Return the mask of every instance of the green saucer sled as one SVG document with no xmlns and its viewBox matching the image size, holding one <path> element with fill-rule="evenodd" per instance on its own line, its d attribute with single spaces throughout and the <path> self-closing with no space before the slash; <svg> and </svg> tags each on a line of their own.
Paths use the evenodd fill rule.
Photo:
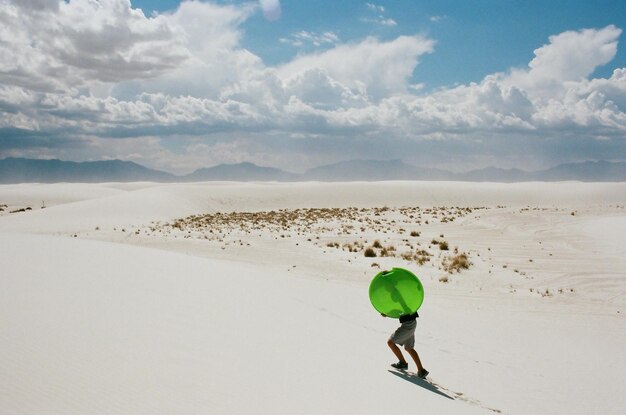
<svg viewBox="0 0 626 415">
<path fill-rule="evenodd" d="M 369 298 L 374 308 L 380 313 L 393 318 L 398 318 L 403 315 L 411 314 L 418 310 L 423 303 L 424 295 L 424 290 L 422 285 L 418 278 L 410 271 L 400 268 L 394 268 L 390 271 L 383 271 L 377 274 L 370 283 L 369 290 Z"/>
</svg>

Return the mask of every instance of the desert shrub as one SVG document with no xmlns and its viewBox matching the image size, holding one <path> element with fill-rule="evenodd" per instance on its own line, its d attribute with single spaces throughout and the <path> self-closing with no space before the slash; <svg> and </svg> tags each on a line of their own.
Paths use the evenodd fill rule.
<svg viewBox="0 0 626 415">
<path fill-rule="evenodd" d="M 424 265 L 426 262 L 430 261 L 430 257 L 432 256 L 428 251 L 422 250 L 418 250 L 412 255 L 412 259 L 417 263 L 420 265 Z"/>
<path fill-rule="evenodd" d="M 382 248 L 382 245 L 379 240 L 375 240 L 373 244 L 373 247 L 376 248 Z"/>
<path fill-rule="evenodd" d="M 410 236 L 415 237 L 419 237 L 420 235 L 420 233 L 416 231 L 412 231 L 410 234 Z"/>
<path fill-rule="evenodd" d="M 364 255 L 366 257 L 375 257 L 377 256 L 375 250 L 370 247 L 366 249 L 365 248 Z"/>
<path fill-rule="evenodd" d="M 439 280 L 440 282 L 445 283 L 449 282 L 449 277 L 446 275 L 445 275 L 439 278 Z"/>
<path fill-rule="evenodd" d="M 459 272 L 464 269 L 467 269 L 472 265 L 466 253 L 462 253 L 457 255 L 444 258 L 442 263 L 443 269 L 449 273 Z"/>
<path fill-rule="evenodd" d="M 445 241 L 441 241 L 439 244 L 440 251 L 441 250 L 449 250 L 449 247 L 447 242 Z"/>
</svg>

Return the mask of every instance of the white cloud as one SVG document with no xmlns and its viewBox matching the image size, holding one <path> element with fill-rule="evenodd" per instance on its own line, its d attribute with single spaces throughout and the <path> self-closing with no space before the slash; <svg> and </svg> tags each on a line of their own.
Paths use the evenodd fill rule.
<svg viewBox="0 0 626 415">
<path fill-rule="evenodd" d="M 331 31 L 320 33 L 305 31 L 301 31 L 292 34 L 287 38 L 281 38 L 278 40 L 282 43 L 290 44 L 293 46 L 299 47 L 306 44 L 310 44 L 317 47 L 325 45 L 333 45 L 339 42 L 340 40 L 337 34 Z"/>
<path fill-rule="evenodd" d="M 577 84 L 585 81 L 588 76 L 598 67 L 610 62 L 614 57 L 617 51 L 617 40 L 622 30 L 611 25 L 599 30 L 589 29 L 578 31 L 569 31 L 550 37 L 550 43 L 535 50 L 535 56 L 526 69 L 515 69 L 509 74 L 500 76 L 503 83 L 518 86 L 537 99 L 562 99 L 569 90 Z"/>
<path fill-rule="evenodd" d="M 505 137 L 513 131 L 538 137 L 555 134 L 577 134 L 606 136 L 610 131 L 614 137 L 621 137 L 626 131 L 626 69 L 616 69 L 611 79 L 586 79 L 599 66 L 608 62 L 615 54 L 615 42 L 621 31 L 610 26 L 599 30 L 584 30 L 551 37 L 550 43 L 537 50 L 536 56 L 527 69 L 517 69 L 508 74 L 494 74 L 477 83 L 444 89 L 423 95 L 398 94 L 399 89 L 389 88 L 382 95 L 387 97 L 376 104 L 354 105 L 341 111 L 329 111 L 300 101 L 297 106 L 299 112 L 323 118 L 332 126 L 341 127 L 358 126 L 381 131 L 388 131 L 390 135 L 416 137 L 442 137 L 458 135 L 486 134 Z M 344 84 L 349 86 L 348 76 L 332 74 Z M 576 44 L 577 54 L 569 50 Z M 580 59 L 588 50 L 587 59 Z M 296 60 L 291 65 L 302 63 Z"/>
<path fill-rule="evenodd" d="M 242 24 L 259 9 L 253 5 L 224 5 L 195 1 L 183 2 L 176 11 L 148 18 L 131 6 L 128 0 L 0 1 L 0 155 L 13 154 L 20 148 L 42 147 L 47 155 L 54 151 L 55 141 L 63 144 L 62 154 L 69 155 L 68 139 L 81 144 L 74 154 L 119 157 L 141 154 L 139 141 L 150 148 L 145 157 L 157 157 L 163 141 L 185 141 L 176 154 L 164 150 L 166 159 L 180 167 L 186 154 L 201 163 L 196 151 L 207 157 L 211 150 L 222 149 L 224 156 L 236 160 L 236 152 L 267 161 L 276 161 L 292 135 L 326 140 L 329 152 L 340 148 L 340 142 L 355 142 L 364 137 L 383 140 L 388 151 L 407 141 L 485 140 L 503 146 L 512 139 L 555 137 L 600 137 L 610 144 L 626 135 L 626 68 L 616 68 L 610 78 L 589 79 L 596 69 L 614 59 L 621 30 L 615 26 L 558 33 L 537 50 L 527 67 L 490 75 L 479 82 L 428 92 L 411 77 L 422 56 L 434 51 L 435 41 L 421 36 L 400 36 L 387 42 L 373 37 L 343 44 L 335 32 L 298 32 L 283 41 L 331 48 L 298 56 L 274 68 L 241 46 Z M 375 145 L 362 150 L 376 156 Z M 302 164 L 302 155 L 288 155 Z M 10 138 L 11 131 L 19 131 L 15 139 Z M 134 139 L 105 140 L 110 137 Z M 104 151 L 105 144 L 116 148 Z"/>
<path fill-rule="evenodd" d="M 270 21 L 274 21 L 279 19 L 282 13 L 281 9 L 280 0 L 260 0 L 260 3 L 264 17 Z"/>
<path fill-rule="evenodd" d="M 366 6 L 370 14 L 376 14 L 376 17 L 363 17 L 359 19 L 365 23 L 371 23 L 384 26 L 392 27 L 397 25 L 397 23 L 394 19 L 384 16 L 385 10 L 384 6 L 378 5 L 371 3 L 366 3 Z"/>
<path fill-rule="evenodd" d="M 384 13 L 385 11 L 385 10 L 384 6 L 371 3 L 366 3 L 366 6 L 369 10 L 380 13 Z"/>
<path fill-rule="evenodd" d="M 84 86 L 92 82 L 117 82 L 127 79 L 152 78 L 178 66 L 188 58 L 188 51 L 184 48 L 181 33 L 171 26 L 165 17 L 146 18 L 140 10 L 132 9 L 128 0 L 104 0 L 100 2 L 77 0 L 67 3 L 63 1 L 4 1 L 0 5 L 0 70 L 12 85 L 19 85 L 34 90 L 51 91 Z"/>
<path fill-rule="evenodd" d="M 419 60 L 420 55 L 432 52 L 434 47 L 434 41 L 418 36 L 401 36 L 390 42 L 382 42 L 374 38 L 368 38 L 361 42 L 354 44 L 344 44 L 324 52 L 298 56 L 290 62 L 278 68 L 280 77 L 287 80 L 308 70 L 315 69 L 324 71 L 332 78 L 356 93 L 365 94 L 374 99 L 380 99 L 393 93 L 404 93 L 408 87 L 407 82 Z"/>
<path fill-rule="evenodd" d="M 259 57 L 240 47 L 241 34 L 240 25 L 254 13 L 254 8 L 249 4 L 244 6 L 220 5 L 195 1 L 186 1 L 173 13 L 161 16 L 186 40 L 184 46 L 190 56 L 185 62 L 155 78 L 148 80 L 136 80 L 118 85 L 115 92 L 118 96 L 123 97 L 126 90 L 153 93 L 165 93 L 171 95 L 188 95 L 218 98 L 225 87 L 237 82 L 249 73 L 261 70 L 263 66 Z"/>
<path fill-rule="evenodd" d="M 390 18 L 385 18 L 385 17 L 381 15 L 376 18 L 362 18 L 361 21 L 367 23 L 372 23 L 384 26 L 388 26 L 390 27 L 397 26 L 397 22 L 394 20 Z"/>
</svg>

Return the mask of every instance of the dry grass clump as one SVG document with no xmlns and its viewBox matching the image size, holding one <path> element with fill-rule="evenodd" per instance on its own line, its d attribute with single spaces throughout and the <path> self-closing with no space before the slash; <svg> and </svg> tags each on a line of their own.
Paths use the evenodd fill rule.
<svg viewBox="0 0 626 415">
<path fill-rule="evenodd" d="M 11 213 L 17 213 L 24 212 L 32 210 L 32 208 L 31 207 L 28 207 L 24 208 L 18 209 L 11 211 L 9 212 Z"/>
<path fill-rule="evenodd" d="M 383 248 L 383 247 L 380 241 L 378 240 L 376 240 L 374 241 L 372 246 L 375 248 Z"/>
<path fill-rule="evenodd" d="M 359 252 L 360 249 L 358 243 L 355 243 L 354 245 L 351 243 L 347 243 L 342 246 L 342 249 L 347 250 L 352 253 L 353 252 Z"/>
<path fill-rule="evenodd" d="M 366 250 L 365 248 L 364 255 L 366 257 L 375 257 L 377 256 L 376 252 L 373 248 L 369 247 Z"/>
<path fill-rule="evenodd" d="M 401 256 L 402 259 L 409 261 L 415 261 L 419 265 L 423 265 L 430 260 L 431 255 L 428 251 L 424 250 L 417 250 L 413 252 L 413 251 L 404 252 Z"/>
<path fill-rule="evenodd" d="M 443 241 L 435 240 L 437 239 L 432 239 L 431 242 L 432 245 L 438 245 L 440 249 L 440 250 L 445 251 L 449 250 L 449 246 L 447 242 L 442 240 Z"/>
<path fill-rule="evenodd" d="M 445 271 L 451 274 L 455 272 L 459 273 L 464 269 L 468 269 L 472 265 L 466 253 L 461 253 L 456 255 L 452 256 L 445 257 L 442 262 L 443 268 Z"/>
<path fill-rule="evenodd" d="M 446 275 L 443 276 L 439 278 L 439 282 L 446 283 L 450 282 L 449 281 L 449 277 Z"/>
<path fill-rule="evenodd" d="M 382 257 L 394 257 L 395 255 L 396 248 L 392 245 L 389 246 L 381 248 L 380 255 Z"/>
<path fill-rule="evenodd" d="M 427 262 L 430 261 L 430 257 L 433 255 L 428 252 L 424 250 L 419 250 L 415 252 L 414 260 L 420 265 L 422 265 Z"/>
</svg>

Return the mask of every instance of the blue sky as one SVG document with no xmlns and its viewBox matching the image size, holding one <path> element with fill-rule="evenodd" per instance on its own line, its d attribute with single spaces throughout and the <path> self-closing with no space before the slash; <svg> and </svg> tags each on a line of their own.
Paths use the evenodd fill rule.
<svg viewBox="0 0 626 415">
<path fill-rule="evenodd" d="M 413 76 L 414 83 L 423 82 L 429 88 L 479 81 L 488 74 L 527 64 L 533 58 L 533 50 L 546 42 L 549 36 L 571 29 L 597 28 L 626 21 L 626 2 L 618 0 L 583 1 L 576 0 L 525 1 L 521 0 L 399 0 L 371 2 L 384 8 L 384 13 L 375 12 L 363 1 L 282 0 L 281 5 L 282 13 L 279 21 L 269 22 L 258 14 L 245 23 L 243 44 L 269 64 L 285 63 L 299 52 L 299 48 L 282 44 L 278 40 L 301 30 L 312 32 L 334 31 L 344 42 L 357 41 L 367 36 L 376 36 L 382 39 L 391 39 L 400 35 L 424 34 L 436 40 L 436 52 L 423 59 Z M 174 10 L 181 2 L 176 0 L 133 0 L 132 4 L 149 14 Z M 613 67 L 626 67 L 626 48 L 620 48 L 612 64 L 597 68 L 597 76 L 609 76 Z M 394 26 L 376 25 L 363 20 L 374 19 L 381 14 L 398 23 Z"/>
<path fill-rule="evenodd" d="M 626 7 L 623 1 L 449 1 L 323 1 L 267 0 L 252 1 L 92 0 L 6 0 L 0 3 L 0 72 L 0 157 L 58 158 L 72 160 L 123 159 L 178 173 L 221 163 L 251 162 L 296 171 L 349 159 L 401 159 L 408 163 L 460 171 L 489 166 L 540 169 L 567 162 L 604 159 L 626 161 L 626 47 L 624 43 Z"/>
</svg>

